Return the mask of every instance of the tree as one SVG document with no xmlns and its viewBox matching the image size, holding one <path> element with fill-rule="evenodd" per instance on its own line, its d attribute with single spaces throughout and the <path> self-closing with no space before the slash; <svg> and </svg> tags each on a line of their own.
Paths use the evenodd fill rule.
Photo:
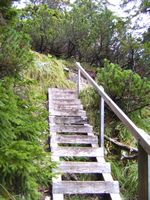
<svg viewBox="0 0 150 200">
<path fill-rule="evenodd" d="M 70 2 L 68 1 L 70 0 L 30 0 L 31 3 L 35 5 L 46 5 L 51 9 L 62 9 L 62 8 L 67 6 L 67 4 L 68 6 Z"/>
<path fill-rule="evenodd" d="M 59 10 L 54 10 L 47 7 L 49 6 L 45 5 L 40 5 L 38 6 L 30 6 L 25 9 L 22 16 L 25 16 L 28 20 L 23 21 L 20 23 L 23 23 L 23 31 L 29 34 L 31 34 L 30 35 L 32 39 L 31 44 L 32 42 L 32 48 L 37 51 L 40 52 L 50 53 L 57 54 L 57 52 L 55 52 L 55 48 L 59 48 L 54 45 L 56 41 L 57 40 L 58 40 L 60 34 L 62 21 L 63 15 Z"/>
<path fill-rule="evenodd" d="M 16 10 L 11 7 L 11 6 L 14 1 L 19 1 L 17 0 L 1 0 L 0 3 L 0 24 L 3 25 L 10 20 L 16 15 Z"/>
<path fill-rule="evenodd" d="M 23 69 L 27 68 L 32 61 L 32 55 L 29 50 L 30 50 L 29 37 L 22 32 L 19 33 L 19 32 L 10 27 L 3 29 L 3 34 L 1 37 L 0 41 L 1 45 L 0 52 L 0 79 L 6 76 L 17 76 Z"/>
</svg>

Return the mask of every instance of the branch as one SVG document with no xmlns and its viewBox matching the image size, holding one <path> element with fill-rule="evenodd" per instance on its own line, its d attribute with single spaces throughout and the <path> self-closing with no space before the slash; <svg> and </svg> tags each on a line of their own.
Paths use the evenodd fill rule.
<svg viewBox="0 0 150 200">
<path fill-rule="evenodd" d="M 121 160 L 136 160 L 138 157 L 138 155 L 123 155 L 121 158 Z"/>
<path fill-rule="evenodd" d="M 110 138 L 109 137 L 105 135 L 105 139 L 110 142 L 124 150 L 129 152 L 132 153 L 138 153 L 138 149 L 137 149 L 133 147 L 128 146 L 122 143 L 117 141 L 117 140 Z"/>
</svg>

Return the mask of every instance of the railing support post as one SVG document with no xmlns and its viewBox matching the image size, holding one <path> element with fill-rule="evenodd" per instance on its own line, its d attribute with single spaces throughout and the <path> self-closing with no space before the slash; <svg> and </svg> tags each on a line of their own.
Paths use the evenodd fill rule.
<svg viewBox="0 0 150 200">
<path fill-rule="evenodd" d="M 78 74 L 77 87 L 77 94 L 79 98 L 80 90 L 80 86 L 81 76 L 81 72 L 79 68 L 78 70 Z"/>
<path fill-rule="evenodd" d="M 104 147 L 104 128 L 105 130 L 104 123 L 104 116 L 105 118 L 104 113 L 104 100 L 101 96 L 100 105 L 100 147 Z M 103 91 L 104 91 L 104 88 L 101 86 L 100 86 Z"/>
<path fill-rule="evenodd" d="M 138 146 L 138 181 L 139 181 L 138 186 L 139 192 L 138 190 L 139 196 L 139 200 L 150 200 L 150 157 L 140 144 Z"/>
</svg>

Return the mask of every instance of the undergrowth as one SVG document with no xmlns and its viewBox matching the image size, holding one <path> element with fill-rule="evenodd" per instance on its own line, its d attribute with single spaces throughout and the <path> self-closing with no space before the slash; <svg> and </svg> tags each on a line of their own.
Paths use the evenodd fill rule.
<svg viewBox="0 0 150 200">
<path fill-rule="evenodd" d="M 130 70 L 122 70 L 118 65 L 110 64 L 107 60 L 104 67 L 104 68 L 99 69 L 96 78 L 98 83 L 102 85 L 107 93 L 129 116 L 136 124 L 139 127 L 145 130 L 147 133 L 150 132 L 150 127 L 149 123 L 150 117 L 150 110 L 148 105 L 149 103 L 149 97 L 150 93 L 148 92 L 147 95 L 143 95 L 147 89 L 149 91 L 150 83 L 147 79 L 143 79 L 138 75 L 134 73 Z M 121 191 L 124 200 L 137 200 L 137 182 L 138 175 L 137 166 L 137 160 L 129 160 L 125 157 L 131 156 L 131 152 L 126 152 L 115 146 L 106 140 L 105 144 L 107 156 L 107 160 L 112 163 L 112 173 L 115 179 L 119 181 L 121 187 Z M 137 142 L 132 135 L 118 119 L 115 115 L 105 103 L 105 133 L 108 137 L 112 138 L 129 146 L 137 147 Z M 80 95 L 83 104 L 86 111 L 91 124 L 94 128 L 95 133 L 100 134 L 100 113 L 99 106 L 100 98 L 95 90 L 91 86 L 82 91 Z M 126 82 L 128 82 L 128 87 Z"/>
<path fill-rule="evenodd" d="M 74 83 L 68 80 L 66 75 L 64 71 L 64 69 L 66 66 L 66 62 L 63 60 L 59 60 L 54 57 L 50 55 L 47 56 L 37 53 L 34 52 L 34 63 L 35 63 L 31 68 L 26 71 L 25 72 L 25 77 L 31 81 L 33 81 L 37 86 L 38 84 L 38 89 L 40 89 L 40 91 L 46 93 L 49 87 L 58 88 L 73 88 L 75 87 Z"/>
<path fill-rule="evenodd" d="M 52 177 L 56 175 L 52 173 L 51 169 L 57 166 L 51 160 L 50 153 L 44 150 L 47 150 L 46 141 L 49 134 L 48 128 L 47 95 L 48 87 L 69 88 L 75 86 L 70 82 L 68 81 L 63 69 L 62 62 L 50 56 L 46 56 L 32 52 L 34 59 L 32 66 L 20 74 L 20 78 L 16 79 L 11 77 L 6 77 L 0 80 L 0 138 L 1 138 L 0 143 L 0 181 L 1 185 L 0 190 L 0 199 L 14 199 L 19 200 L 23 199 L 30 200 L 36 200 L 40 198 L 41 194 L 40 192 L 42 188 L 49 187 Z"/>
</svg>

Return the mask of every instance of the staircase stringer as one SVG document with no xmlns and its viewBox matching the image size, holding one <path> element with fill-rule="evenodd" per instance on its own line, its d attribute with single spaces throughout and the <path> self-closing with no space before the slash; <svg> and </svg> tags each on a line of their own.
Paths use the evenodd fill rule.
<svg viewBox="0 0 150 200">
<path fill-rule="evenodd" d="M 49 120 L 50 134 L 50 145 L 52 154 L 51 157 L 52 161 L 57 162 L 57 163 L 61 161 L 60 160 L 58 156 L 54 156 L 53 153 L 53 149 L 55 149 L 58 145 L 55 139 L 56 137 L 56 132 L 51 131 L 51 124 L 56 124 L 53 122 L 51 123 Z M 54 194 L 53 189 L 53 184 L 58 182 L 62 181 L 62 177 L 61 174 L 57 174 L 55 178 L 54 176 L 52 179 L 52 196 L 51 194 L 52 200 L 64 200 L 64 195 L 62 194 Z M 48 90 L 49 104 L 49 115 L 50 113 L 53 117 L 54 112 L 52 108 L 53 108 L 52 97 L 52 93 L 50 89 Z M 55 173 L 55 171 L 53 168 L 53 172 Z"/>
</svg>

